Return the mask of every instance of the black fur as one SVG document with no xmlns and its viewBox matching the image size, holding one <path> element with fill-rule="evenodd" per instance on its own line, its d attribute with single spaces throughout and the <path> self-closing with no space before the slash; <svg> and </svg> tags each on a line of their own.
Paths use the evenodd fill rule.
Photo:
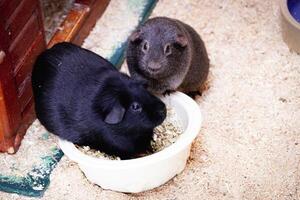
<svg viewBox="0 0 300 200">
<path fill-rule="evenodd" d="M 37 117 L 44 126 L 51 132 L 62 138 L 70 141 L 79 145 L 87 145 L 92 148 L 100 150 L 110 154 L 119 156 L 123 158 L 128 158 L 146 150 L 149 147 L 153 132 L 154 127 L 162 123 L 166 116 L 166 109 L 164 103 L 145 89 L 144 84 L 132 79 L 116 70 L 112 64 L 100 56 L 90 51 L 69 43 L 59 43 L 42 53 L 37 60 L 32 73 L 32 83 Z"/>
</svg>

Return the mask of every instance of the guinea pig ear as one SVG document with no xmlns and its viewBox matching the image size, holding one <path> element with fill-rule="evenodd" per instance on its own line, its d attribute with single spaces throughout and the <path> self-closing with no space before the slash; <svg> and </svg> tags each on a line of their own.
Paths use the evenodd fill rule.
<svg viewBox="0 0 300 200">
<path fill-rule="evenodd" d="M 136 30 L 130 35 L 129 40 L 132 42 L 137 42 L 141 41 L 141 31 L 142 30 L 138 29 Z"/>
<path fill-rule="evenodd" d="M 184 35 L 178 34 L 176 37 L 175 42 L 176 40 L 176 44 L 178 44 L 182 47 L 184 47 L 188 44 L 188 40 L 187 39 Z"/>
<path fill-rule="evenodd" d="M 116 124 L 121 122 L 124 116 L 125 112 L 125 108 L 118 102 L 116 102 L 113 106 L 112 108 L 105 118 L 105 120 L 104 121 L 109 124 Z"/>
</svg>

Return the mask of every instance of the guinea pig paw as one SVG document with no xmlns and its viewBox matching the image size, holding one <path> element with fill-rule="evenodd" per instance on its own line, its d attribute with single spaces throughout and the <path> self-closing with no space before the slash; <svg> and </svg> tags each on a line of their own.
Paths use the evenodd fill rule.
<svg viewBox="0 0 300 200">
<path fill-rule="evenodd" d="M 176 91 L 174 90 L 165 90 L 167 91 L 163 92 L 163 96 L 169 95 L 168 96 L 172 93 Z"/>
<path fill-rule="evenodd" d="M 202 96 L 202 93 L 199 91 L 193 91 L 185 93 L 192 98 L 193 98 L 194 100 L 197 95 Z"/>
</svg>

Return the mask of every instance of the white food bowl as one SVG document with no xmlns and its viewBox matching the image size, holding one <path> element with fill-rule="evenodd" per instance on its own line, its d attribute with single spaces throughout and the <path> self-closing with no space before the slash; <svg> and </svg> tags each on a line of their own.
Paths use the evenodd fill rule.
<svg viewBox="0 0 300 200">
<path fill-rule="evenodd" d="M 105 189 L 108 189 L 116 191 L 135 193 L 155 188 L 163 184 L 179 173 L 184 169 L 190 153 L 191 144 L 198 134 L 200 130 L 202 122 L 202 116 L 199 107 L 196 102 L 186 95 L 180 92 L 176 92 L 162 99 L 168 106 L 174 109 L 183 127 L 184 132 L 177 140 L 175 143 L 159 152 L 144 157 L 127 160 L 106 160 L 89 156 L 78 150 L 73 143 L 63 140 L 59 140 L 59 144 L 63 152 L 72 160 L 78 163 L 79 166 L 89 180 Z"/>
</svg>

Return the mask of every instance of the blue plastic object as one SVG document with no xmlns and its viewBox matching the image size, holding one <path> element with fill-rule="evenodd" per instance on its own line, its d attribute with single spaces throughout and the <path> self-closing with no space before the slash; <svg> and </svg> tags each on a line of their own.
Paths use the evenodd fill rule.
<svg viewBox="0 0 300 200">
<path fill-rule="evenodd" d="M 292 15 L 294 19 L 300 23 L 300 0 L 289 0 L 287 1 L 288 7 L 288 9 L 291 14 Z"/>
</svg>

